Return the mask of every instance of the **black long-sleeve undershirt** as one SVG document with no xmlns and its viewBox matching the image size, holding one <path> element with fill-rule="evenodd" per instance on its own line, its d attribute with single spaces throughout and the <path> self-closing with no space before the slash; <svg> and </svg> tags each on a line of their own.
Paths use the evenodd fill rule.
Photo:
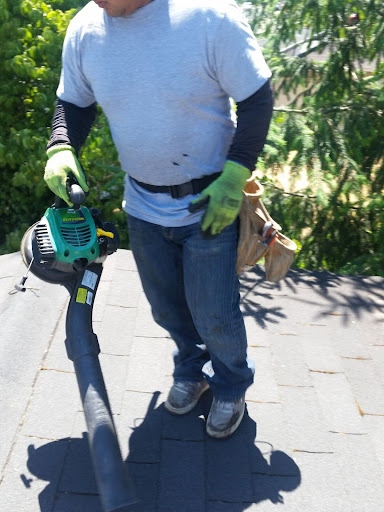
<svg viewBox="0 0 384 512">
<path fill-rule="evenodd" d="M 228 152 L 227 158 L 240 164 L 252 171 L 263 148 L 267 136 L 273 108 L 273 96 L 270 82 L 268 81 L 252 95 L 246 99 L 237 103 L 237 126 L 232 143 Z M 53 119 L 51 135 L 47 147 L 48 148 L 58 144 L 69 144 L 74 148 L 77 154 L 84 143 L 89 133 L 96 116 L 96 103 L 84 108 L 79 107 L 73 104 L 58 99 Z"/>
<path fill-rule="evenodd" d="M 85 142 L 96 116 L 97 111 L 96 102 L 85 108 L 79 107 L 71 103 L 58 99 L 56 103 L 56 106 L 53 118 L 51 134 L 49 141 L 47 145 L 47 149 L 55 145 L 62 144 L 68 144 L 72 146 L 78 155 L 81 148 Z"/>
<path fill-rule="evenodd" d="M 273 109 L 273 95 L 271 85 L 268 80 L 263 86 L 252 95 L 244 100 L 237 103 L 237 126 L 232 143 L 229 150 L 227 158 L 240 164 L 252 171 L 254 170 L 256 163 L 265 143 L 269 127 Z"/>
</svg>

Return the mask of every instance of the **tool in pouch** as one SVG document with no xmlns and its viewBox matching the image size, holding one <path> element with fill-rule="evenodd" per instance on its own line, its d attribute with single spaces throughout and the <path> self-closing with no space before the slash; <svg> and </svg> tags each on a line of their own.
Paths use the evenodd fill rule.
<svg viewBox="0 0 384 512">
<path fill-rule="evenodd" d="M 276 237 L 278 233 L 278 230 L 273 228 L 273 223 L 270 221 L 266 221 L 263 227 L 261 235 L 262 235 L 262 239 L 258 242 L 265 246 L 270 246 L 274 244 L 276 240 Z"/>
</svg>

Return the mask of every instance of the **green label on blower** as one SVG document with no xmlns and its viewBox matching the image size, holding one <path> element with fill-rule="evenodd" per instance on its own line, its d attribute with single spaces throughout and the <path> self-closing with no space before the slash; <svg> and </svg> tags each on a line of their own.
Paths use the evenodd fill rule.
<svg viewBox="0 0 384 512">
<path fill-rule="evenodd" d="M 60 215 L 61 222 L 66 223 L 72 223 L 70 224 L 76 223 L 83 222 L 85 219 L 83 215 L 78 211 L 70 209 L 63 208 L 58 210 Z"/>
</svg>

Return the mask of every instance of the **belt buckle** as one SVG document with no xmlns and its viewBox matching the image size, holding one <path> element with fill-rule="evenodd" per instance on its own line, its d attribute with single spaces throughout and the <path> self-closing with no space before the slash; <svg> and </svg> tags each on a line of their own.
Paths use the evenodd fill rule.
<svg viewBox="0 0 384 512">
<path fill-rule="evenodd" d="M 179 199 L 189 194 L 193 194 L 193 187 L 192 182 L 188 182 L 182 184 L 170 186 L 170 192 L 171 196 L 175 199 Z"/>
<path fill-rule="evenodd" d="M 179 191 L 179 185 L 172 185 L 168 188 L 170 189 L 170 194 L 173 199 L 179 199 L 181 197 Z"/>
</svg>

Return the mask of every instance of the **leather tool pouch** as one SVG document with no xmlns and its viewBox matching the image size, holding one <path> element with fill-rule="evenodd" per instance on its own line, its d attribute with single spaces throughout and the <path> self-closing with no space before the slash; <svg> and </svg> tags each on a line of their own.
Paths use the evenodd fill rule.
<svg viewBox="0 0 384 512">
<path fill-rule="evenodd" d="M 297 246 L 293 241 L 281 233 L 281 226 L 270 216 L 261 199 L 263 191 L 263 186 L 258 182 L 253 174 L 247 182 L 243 192 L 244 196 L 242 207 L 240 214 L 240 227 L 236 268 L 236 272 L 239 273 L 247 266 L 254 266 L 261 258 L 265 257 L 265 265 L 266 281 L 277 282 L 285 277 L 294 260 L 294 256 Z"/>
</svg>

